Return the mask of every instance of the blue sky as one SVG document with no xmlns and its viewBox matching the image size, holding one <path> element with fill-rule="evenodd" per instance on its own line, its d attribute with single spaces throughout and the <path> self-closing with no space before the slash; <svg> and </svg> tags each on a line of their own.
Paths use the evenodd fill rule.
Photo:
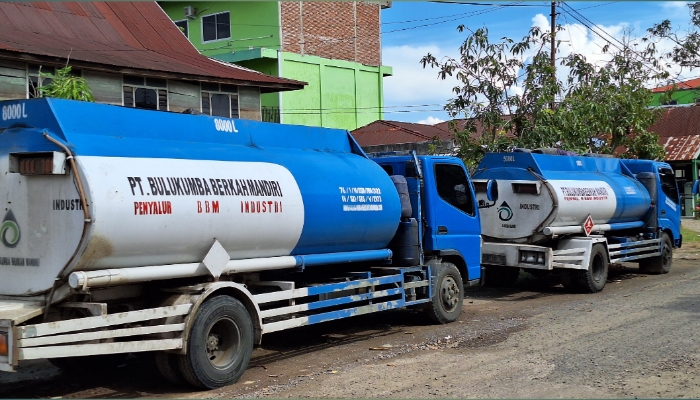
<svg viewBox="0 0 700 400">
<path fill-rule="evenodd" d="M 497 39 L 505 36 L 515 40 L 521 39 L 534 24 L 549 30 L 550 2 L 538 1 L 507 2 L 496 0 L 480 5 L 428 2 L 393 2 L 392 7 L 382 11 L 382 64 L 392 66 L 394 75 L 384 78 L 385 103 L 384 119 L 411 122 L 436 123 L 450 118 L 441 108 L 452 97 L 450 89 L 458 83 L 454 77 L 444 81 L 437 80 L 437 69 L 423 69 L 418 60 L 429 52 L 438 58 L 458 55 L 458 49 L 467 34 L 457 32 L 456 27 L 461 23 L 472 29 L 487 27 L 491 38 Z M 626 29 L 634 36 L 641 37 L 655 23 L 668 19 L 677 27 L 688 29 L 690 20 L 686 2 L 666 1 L 648 1 L 644 2 L 622 1 L 613 2 L 569 1 L 567 4 L 613 37 L 620 39 Z M 558 34 L 558 39 L 566 41 L 562 48 L 563 53 L 574 51 L 584 54 L 592 60 L 604 58 L 599 49 L 606 41 L 574 19 L 563 7 L 558 7 L 557 24 L 563 25 L 565 29 Z M 688 77 L 700 75 L 700 71 L 683 71 L 684 76 Z"/>
</svg>

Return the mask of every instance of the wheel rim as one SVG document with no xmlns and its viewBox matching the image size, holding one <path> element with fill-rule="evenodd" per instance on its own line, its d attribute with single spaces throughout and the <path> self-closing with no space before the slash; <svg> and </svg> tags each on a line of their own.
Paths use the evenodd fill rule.
<svg viewBox="0 0 700 400">
<path fill-rule="evenodd" d="M 604 265 L 603 258 L 601 254 L 596 254 L 591 261 L 591 274 L 593 278 L 596 282 L 600 282 L 602 278 L 604 270 Z"/>
<path fill-rule="evenodd" d="M 238 350 L 241 339 L 241 334 L 236 323 L 231 318 L 222 318 L 212 323 L 208 328 L 206 337 L 205 350 L 207 354 L 207 358 L 212 367 L 223 370 L 233 365 L 238 357 Z"/>
<path fill-rule="evenodd" d="M 460 290 L 453 276 L 446 276 L 442 281 L 440 291 L 441 289 L 441 302 L 444 308 L 447 312 L 451 312 L 455 310 L 459 302 L 459 298 Z"/>
</svg>

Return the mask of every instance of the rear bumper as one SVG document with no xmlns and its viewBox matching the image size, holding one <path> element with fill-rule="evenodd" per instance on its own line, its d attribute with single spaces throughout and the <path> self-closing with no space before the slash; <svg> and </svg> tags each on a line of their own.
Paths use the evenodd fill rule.
<svg viewBox="0 0 700 400">
<path fill-rule="evenodd" d="M 18 361 L 18 350 L 16 343 L 15 326 L 22 323 L 43 313 L 43 306 L 41 302 L 33 301 L 0 300 L 0 333 L 5 345 L 0 354 L 0 371 L 12 372 L 17 365 Z"/>
</svg>

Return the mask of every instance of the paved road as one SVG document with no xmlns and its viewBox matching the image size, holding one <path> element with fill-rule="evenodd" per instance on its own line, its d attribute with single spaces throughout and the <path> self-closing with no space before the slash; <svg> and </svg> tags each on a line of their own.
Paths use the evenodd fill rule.
<svg viewBox="0 0 700 400">
<path fill-rule="evenodd" d="M 65 374 L 43 362 L 28 364 L 21 375 L 0 374 L 0 397 L 200 397 L 395 397 L 399 398 L 456 397 L 607 397 L 700 397 L 700 269 L 697 264 L 699 250 L 692 248 L 677 253 L 672 272 L 664 276 L 641 275 L 634 267 L 613 271 L 604 292 L 593 295 L 567 295 L 555 279 L 535 280 L 524 273 L 516 289 L 479 289 L 470 291 L 460 321 L 436 327 L 423 322 L 420 314 L 407 310 L 360 317 L 268 335 L 262 348 L 256 349 L 251 365 L 238 384 L 212 391 L 199 392 L 169 386 L 158 376 L 148 358 L 134 358 L 116 371 L 81 375 Z"/>
</svg>

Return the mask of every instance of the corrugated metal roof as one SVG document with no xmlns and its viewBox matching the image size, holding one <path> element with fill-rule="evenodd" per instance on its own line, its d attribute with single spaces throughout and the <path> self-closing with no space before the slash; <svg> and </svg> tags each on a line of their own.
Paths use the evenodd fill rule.
<svg viewBox="0 0 700 400">
<path fill-rule="evenodd" d="M 155 2 L 44 2 L 38 3 L 0 2 L 0 54 L 11 55 L 21 59 L 23 55 L 53 57 L 109 66 L 118 70 L 123 68 L 149 70 L 175 75 L 179 78 L 258 86 L 280 90 L 301 89 L 305 83 L 289 79 L 274 77 L 234 65 L 220 63 L 200 54 Z"/>
<path fill-rule="evenodd" d="M 352 131 L 353 136 L 361 147 L 392 144 L 417 143 L 429 141 L 435 138 L 442 140 L 452 140 L 453 136 L 445 131 L 430 125 L 393 121 L 379 120 Z"/>
<path fill-rule="evenodd" d="M 674 107 L 665 109 L 661 117 L 648 130 L 659 135 L 659 143 L 664 146 L 666 153 L 666 160 L 671 161 L 694 160 L 700 153 L 700 107 L 696 106 L 684 106 L 682 107 Z"/>
<path fill-rule="evenodd" d="M 696 78 L 691 80 L 675 83 L 676 88 L 681 90 L 684 89 L 691 89 L 700 87 L 700 78 Z M 673 88 L 673 84 L 668 85 L 652 89 L 652 93 L 659 93 L 667 91 Z"/>
<path fill-rule="evenodd" d="M 449 121 L 445 121 L 434 125 L 435 127 L 445 131 L 452 132 L 458 132 L 463 131 L 468 120 L 466 119 L 456 119 Z M 472 138 L 476 139 L 483 135 L 485 131 L 483 125 L 480 121 L 476 121 L 476 132 L 472 134 Z M 504 116 L 504 120 L 509 120 L 511 116 L 508 115 Z M 508 133 L 507 137 L 514 137 L 514 134 Z"/>
</svg>

